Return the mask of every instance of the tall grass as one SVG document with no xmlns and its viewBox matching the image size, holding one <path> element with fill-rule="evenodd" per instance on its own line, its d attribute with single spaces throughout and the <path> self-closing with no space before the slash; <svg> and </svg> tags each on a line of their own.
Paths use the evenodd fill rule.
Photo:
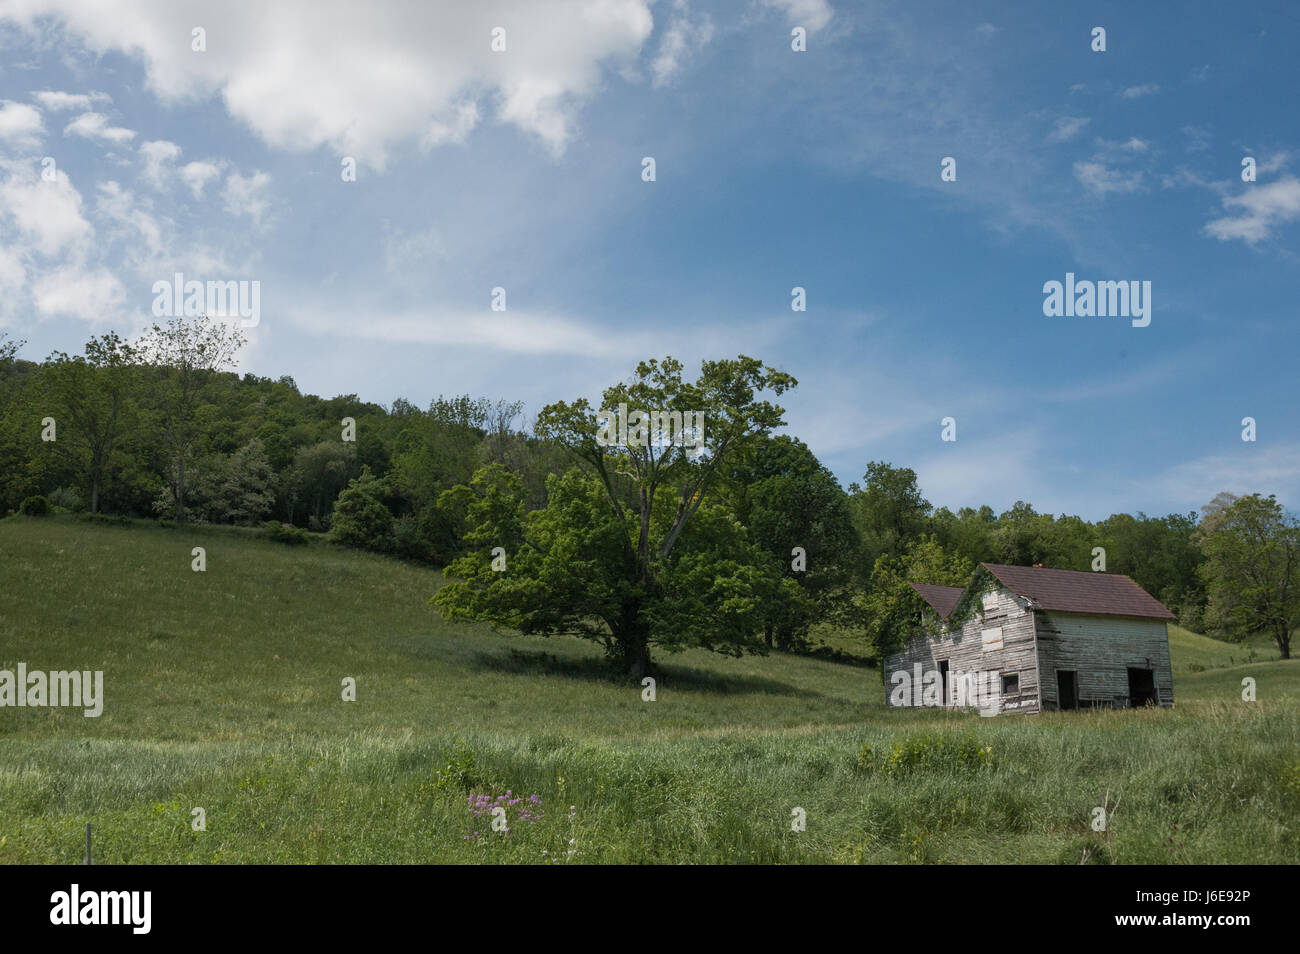
<svg viewBox="0 0 1300 954">
<path fill-rule="evenodd" d="M 1174 631 L 1176 708 L 983 719 L 967 712 L 885 710 L 877 671 L 799 657 L 728 659 L 696 651 L 663 659 L 655 702 L 642 702 L 641 686 L 606 668 L 595 648 L 575 640 L 522 638 L 440 619 L 426 603 L 442 577 L 418 567 L 320 545 L 295 549 L 245 534 L 15 518 L 0 521 L 0 667 L 104 669 L 106 702 L 100 719 L 60 709 L 0 709 L 0 862 L 79 861 L 86 822 L 92 823 L 99 862 L 528 862 L 1008 862 L 1295 863 L 1300 806 L 1300 668 L 1278 661 L 1187 671 L 1182 646 L 1207 654 L 1223 645 Z M 541 798 L 541 820 L 494 833 L 468 811 L 471 795 L 503 793 Z M 989 758 L 964 761 L 945 755 L 963 739 L 988 750 Z M 1119 800 L 1106 832 L 1092 830 L 1093 808 Z M 860 758 L 865 747 L 884 763 L 898 750 L 900 767 L 885 771 Z M 192 546 L 207 550 L 207 573 L 190 571 Z M 1258 702 L 1240 700 L 1244 676 L 1256 678 Z M 342 701 L 341 681 L 356 678 L 357 702 Z M 206 831 L 191 829 L 194 808 L 205 810 Z M 806 813 L 806 831 L 791 830 L 796 807 Z"/>
</svg>

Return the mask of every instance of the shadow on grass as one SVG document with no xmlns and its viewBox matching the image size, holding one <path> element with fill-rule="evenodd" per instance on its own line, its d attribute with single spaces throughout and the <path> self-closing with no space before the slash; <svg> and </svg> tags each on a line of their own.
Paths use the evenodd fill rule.
<svg viewBox="0 0 1300 954">
<path fill-rule="evenodd" d="M 510 648 L 504 651 L 478 651 L 470 658 L 470 666 L 481 671 L 525 675 L 551 675 L 578 680 L 621 686 L 640 686 L 640 681 L 630 676 L 614 663 L 602 658 L 565 659 L 549 653 L 526 651 Z M 728 675 L 678 666 L 655 665 L 653 673 L 658 691 L 669 687 L 675 690 L 731 694 L 762 694 L 806 698 L 822 698 L 822 693 L 797 687 L 778 680 L 749 675 Z"/>
</svg>

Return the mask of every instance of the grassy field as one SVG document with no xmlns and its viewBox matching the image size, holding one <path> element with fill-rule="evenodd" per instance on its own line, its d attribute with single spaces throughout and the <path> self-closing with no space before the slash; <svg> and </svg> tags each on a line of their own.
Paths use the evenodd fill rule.
<svg viewBox="0 0 1300 954">
<path fill-rule="evenodd" d="M 12 518 L 0 521 L 0 668 L 104 670 L 106 701 L 97 720 L 70 709 L 0 709 L 0 863 L 80 861 L 85 824 L 93 823 L 97 863 L 218 862 L 817 862 L 1078 863 L 1087 849 L 1091 860 L 1124 863 L 1297 863 L 1300 853 L 1300 663 L 1278 661 L 1271 647 L 1242 648 L 1171 628 L 1177 706 L 1166 710 L 1058 713 L 996 719 L 943 711 L 888 712 L 877 670 L 785 655 L 735 660 L 698 652 L 663 658 L 655 702 L 642 701 L 641 687 L 606 671 L 596 647 L 576 640 L 522 638 L 440 618 L 426 603 L 442 579 L 436 572 L 320 544 L 295 548 L 239 532 Z M 515 820 L 507 838 L 469 811 L 469 796 L 507 794 L 543 805 L 537 821 Z M 1089 829 L 1090 813 L 1108 794 L 1115 812 L 1105 835 Z M 190 571 L 193 546 L 206 547 L 207 572 Z M 1258 681 L 1258 702 L 1241 701 L 1242 677 Z M 356 679 L 356 702 L 341 700 L 343 678 Z M 795 808 L 806 812 L 806 831 L 790 830 Z M 205 810 L 206 831 L 191 830 L 195 808 Z"/>
</svg>

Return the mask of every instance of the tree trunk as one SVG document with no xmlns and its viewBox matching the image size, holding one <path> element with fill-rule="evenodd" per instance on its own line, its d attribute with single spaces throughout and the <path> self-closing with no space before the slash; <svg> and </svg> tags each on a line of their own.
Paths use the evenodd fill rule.
<svg viewBox="0 0 1300 954">
<path fill-rule="evenodd" d="M 649 633 L 639 621 L 635 621 L 636 612 L 625 614 L 631 619 L 614 634 L 618 655 L 630 676 L 639 679 L 648 674 L 651 663 L 649 649 Z"/>
<path fill-rule="evenodd" d="M 91 511 L 92 514 L 98 514 L 99 485 L 99 480 L 97 476 L 92 479 L 92 488 Z"/>
<path fill-rule="evenodd" d="M 1284 626 L 1279 628 L 1277 639 L 1277 644 L 1280 652 L 1280 656 L 1282 660 L 1290 659 L 1290 631 L 1289 626 Z"/>
</svg>

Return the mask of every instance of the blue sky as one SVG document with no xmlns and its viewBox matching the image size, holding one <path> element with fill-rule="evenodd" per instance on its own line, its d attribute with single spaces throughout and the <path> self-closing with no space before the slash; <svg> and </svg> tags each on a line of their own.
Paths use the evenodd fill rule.
<svg viewBox="0 0 1300 954">
<path fill-rule="evenodd" d="M 785 402 L 791 427 L 847 485 L 874 458 L 912 467 L 935 505 L 1008 507 L 1019 498 L 1054 513 L 1187 512 L 1222 490 L 1274 493 L 1296 507 L 1300 486 L 1295 290 L 1300 287 L 1300 136 L 1296 116 L 1300 11 L 1285 3 L 1180 5 L 1177 16 L 1124 3 L 852 3 L 821 0 L 414 3 L 173 3 L 0 0 L 0 324 L 34 360 L 110 328 L 133 335 L 152 321 L 153 282 L 172 278 L 260 281 L 261 313 L 240 366 L 326 396 L 350 392 L 380 403 L 463 392 L 521 399 L 532 414 L 549 401 L 596 395 L 646 357 L 757 356 L 799 378 Z M 1045 317 L 1043 284 L 1077 278 L 1152 282 L 1152 319 Z M 957 181 L 940 181 L 940 159 L 957 159 Z M 790 310 L 792 287 L 807 289 L 807 312 Z M 957 441 L 940 441 L 942 417 L 957 419 Z M 507 312 L 489 310 L 493 287 L 506 288 Z M 791 51 L 792 28 L 807 31 L 807 52 Z M 1241 441 L 1245 416 L 1257 419 L 1258 440 Z M 656 182 L 642 181 L 642 157 L 655 157 Z M 1256 159 L 1256 182 L 1241 181 L 1244 156 Z M 357 160 L 355 183 L 340 176 L 343 157 Z M 1106 52 L 1090 49 L 1096 26 L 1106 29 Z M 505 28 L 506 51 L 490 50 L 496 26 Z M 55 160 L 55 181 L 40 178 L 45 157 Z M 203 27 L 206 50 L 193 50 L 193 28 Z"/>
</svg>

